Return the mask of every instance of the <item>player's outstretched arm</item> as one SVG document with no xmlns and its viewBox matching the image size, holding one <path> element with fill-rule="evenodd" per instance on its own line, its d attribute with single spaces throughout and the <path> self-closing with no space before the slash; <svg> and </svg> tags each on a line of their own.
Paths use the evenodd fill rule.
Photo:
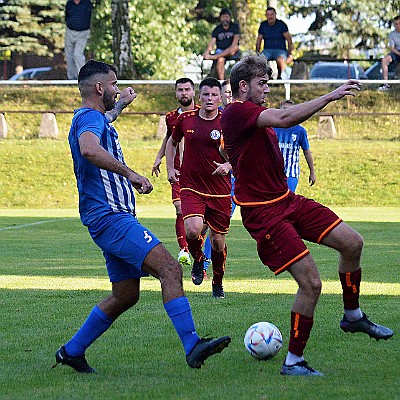
<svg viewBox="0 0 400 400">
<path fill-rule="evenodd" d="M 177 149 L 177 147 L 179 143 L 172 139 L 172 135 L 168 140 L 166 146 L 166 163 L 168 176 L 168 180 L 170 183 L 174 183 L 178 182 L 179 178 L 179 171 L 177 171 L 174 167 L 174 161 Z"/>
<path fill-rule="evenodd" d="M 335 90 L 320 97 L 304 103 L 294 105 L 289 108 L 278 109 L 272 108 L 267 109 L 261 112 L 257 120 L 257 126 L 261 128 L 269 127 L 286 128 L 294 126 L 306 120 L 330 103 L 346 96 L 355 96 L 355 92 L 360 91 L 361 89 L 361 83 L 356 80 L 349 80 Z"/>
<path fill-rule="evenodd" d="M 168 140 L 167 136 L 165 136 L 162 143 L 151 170 L 152 175 L 156 175 L 158 178 L 159 173 L 161 173 L 159 166 L 161 165 L 162 159 L 165 155 L 166 149 L 167 140 Z"/>
<path fill-rule="evenodd" d="M 119 99 L 115 104 L 114 108 L 111 110 L 106 112 L 106 118 L 107 118 L 109 122 L 111 122 L 115 121 L 125 107 L 126 108 L 137 96 L 137 94 L 132 87 L 128 87 L 121 92 Z"/>
</svg>

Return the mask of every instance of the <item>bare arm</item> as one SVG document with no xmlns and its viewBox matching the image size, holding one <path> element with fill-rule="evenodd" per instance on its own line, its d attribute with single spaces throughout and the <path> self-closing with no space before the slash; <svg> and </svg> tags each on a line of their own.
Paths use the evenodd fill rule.
<svg viewBox="0 0 400 400">
<path fill-rule="evenodd" d="M 314 162 L 311 150 L 309 149 L 303 151 L 305 158 L 309 168 L 310 173 L 309 176 L 309 182 L 310 186 L 313 186 L 316 181 L 316 177 L 314 167 Z"/>
<path fill-rule="evenodd" d="M 211 60 L 215 60 L 222 57 L 226 57 L 235 55 L 239 49 L 238 43 L 239 41 L 240 35 L 236 34 L 238 35 L 234 35 L 233 41 L 230 47 L 229 47 L 221 52 L 222 53 L 211 55 L 209 54 L 203 57 L 206 59 Z"/>
<path fill-rule="evenodd" d="M 258 34 L 256 41 L 256 52 L 259 53 L 261 48 L 261 44 L 263 40 L 263 36 L 262 34 Z"/>
<path fill-rule="evenodd" d="M 179 179 L 179 171 L 177 171 L 174 167 L 174 161 L 177 149 L 179 142 L 173 140 L 171 136 L 168 140 L 166 145 L 166 149 L 165 153 L 166 157 L 166 163 L 168 176 L 168 180 L 170 183 L 174 183 L 178 181 Z"/>
<path fill-rule="evenodd" d="M 267 109 L 261 112 L 257 119 L 257 126 L 261 128 L 270 127 L 276 127 L 287 128 L 303 122 L 331 102 L 338 100 L 346 96 L 355 96 L 354 90 L 357 91 L 361 90 L 361 83 L 356 80 L 350 80 L 333 91 L 320 97 L 307 102 L 292 106 L 285 109 L 275 109 L 273 108 Z"/>
<path fill-rule="evenodd" d="M 159 167 L 160 167 L 162 159 L 165 155 L 166 149 L 167 140 L 168 140 L 167 136 L 165 136 L 162 143 L 155 160 L 151 171 L 152 175 L 156 175 L 158 178 L 159 173 L 161 172 Z"/>
<path fill-rule="evenodd" d="M 137 94 L 132 87 L 128 87 L 121 92 L 119 99 L 115 104 L 114 108 L 111 110 L 106 112 L 106 117 L 109 122 L 111 122 L 115 121 L 125 107 L 126 108 L 137 96 Z"/>
<path fill-rule="evenodd" d="M 138 174 L 115 158 L 104 149 L 100 144 L 100 139 L 93 133 L 89 131 L 84 131 L 79 138 L 79 145 L 82 156 L 99 168 L 124 176 L 130 181 L 135 189 L 140 193 L 146 194 L 150 193 L 153 189 L 152 185 L 148 179 Z"/>
<path fill-rule="evenodd" d="M 288 63 L 292 62 L 293 60 L 292 51 L 293 53 L 293 46 L 292 37 L 290 33 L 288 32 L 286 32 L 283 34 L 288 44 L 288 57 L 286 61 Z"/>
<path fill-rule="evenodd" d="M 207 57 L 211 56 L 210 55 L 210 53 L 213 49 L 216 43 L 216 38 L 212 37 L 209 42 L 205 51 L 203 54 L 203 58 L 205 59 L 209 59 Z"/>
</svg>

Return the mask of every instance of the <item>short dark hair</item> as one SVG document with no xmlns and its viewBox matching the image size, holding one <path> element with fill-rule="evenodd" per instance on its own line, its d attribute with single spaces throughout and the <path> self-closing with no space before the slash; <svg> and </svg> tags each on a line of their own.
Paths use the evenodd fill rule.
<svg viewBox="0 0 400 400">
<path fill-rule="evenodd" d="M 225 8 L 221 9 L 220 13 L 220 17 L 223 15 L 227 15 L 231 16 L 231 13 L 229 9 Z"/>
<path fill-rule="evenodd" d="M 112 65 L 97 61 L 93 60 L 90 60 L 83 65 L 79 72 L 78 77 L 78 84 L 90 78 L 95 75 L 99 74 L 103 74 L 106 75 L 111 71 L 113 71 L 117 76 L 117 71 L 115 67 Z"/>
<path fill-rule="evenodd" d="M 274 11 L 275 15 L 276 13 L 276 9 L 273 7 L 267 7 L 266 11 Z"/>
<path fill-rule="evenodd" d="M 193 89 L 194 89 L 194 83 L 190 78 L 184 77 L 182 78 L 180 78 L 176 80 L 175 85 L 175 90 L 177 86 L 179 84 L 181 84 L 190 83 Z"/>
<path fill-rule="evenodd" d="M 395 17 L 394 17 L 393 21 L 395 21 L 400 20 L 400 15 L 399 15 Z"/>
<path fill-rule="evenodd" d="M 230 81 L 228 80 L 224 80 L 221 84 L 221 88 L 223 88 L 229 84 L 230 86 Z"/>
<path fill-rule="evenodd" d="M 199 86 L 199 90 L 201 90 L 202 87 L 207 86 L 211 88 L 213 87 L 217 87 L 221 90 L 222 89 L 221 84 L 216 78 L 211 77 L 207 77 L 200 82 Z"/>
<path fill-rule="evenodd" d="M 249 84 L 255 77 L 260 76 L 268 75 L 269 79 L 272 75 L 272 70 L 267 63 L 266 58 L 262 55 L 247 55 L 234 65 L 231 71 L 230 80 L 232 90 L 232 94 L 237 97 L 239 93 L 239 82 L 243 80 Z"/>
</svg>

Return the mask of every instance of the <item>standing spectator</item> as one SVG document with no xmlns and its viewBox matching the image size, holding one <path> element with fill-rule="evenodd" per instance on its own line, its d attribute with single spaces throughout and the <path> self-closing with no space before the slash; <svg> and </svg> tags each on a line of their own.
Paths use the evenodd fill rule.
<svg viewBox="0 0 400 400">
<path fill-rule="evenodd" d="M 183 113 L 179 116 L 176 127 L 168 141 L 166 151 L 168 178 L 171 183 L 180 180 L 182 211 L 189 250 L 193 258 L 192 280 L 195 285 L 200 285 L 204 278 L 204 254 L 202 250 L 203 242 L 208 227 L 210 230 L 211 256 L 213 272 L 212 289 L 212 295 L 216 298 L 225 298 L 222 282 L 225 270 L 226 254 L 226 242 L 225 237 L 229 230 L 231 203 L 230 165 L 223 157 L 220 152 L 222 141 L 220 122 L 221 113 L 217 106 L 221 100 L 221 84 L 214 78 L 208 77 L 199 84 L 201 108 Z M 185 137 L 185 149 L 180 171 L 175 170 L 173 162 L 177 145 Z"/>
<path fill-rule="evenodd" d="M 262 53 L 267 60 L 275 60 L 277 64 L 277 68 L 278 72 L 277 79 L 281 79 L 282 73 L 286 67 L 286 63 L 290 63 L 293 59 L 292 53 L 293 49 L 292 37 L 288 30 L 286 23 L 276 17 L 276 10 L 272 7 L 268 7 L 266 11 L 266 20 L 261 23 L 258 32 L 256 43 L 256 52 L 259 53 L 261 48 L 261 42 L 264 41 L 264 48 Z"/>
<path fill-rule="evenodd" d="M 104 63 L 91 60 L 80 69 L 78 83 L 82 99 L 82 107 L 75 111 L 69 134 L 69 142 L 73 160 L 79 195 L 79 209 L 82 222 L 87 228 L 94 242 L 102 249 L 109 277 L 112 284 L 112 293 L 95 306 L 84 323 L 70 340 L 55 352 L 56 364 L 67 365 L 81 373 L 92 373 L 96 370 L 88 365 L 85 355 L 86 349 L 112 326 L 114 321 L 123 313 L 134 306 L 139 301 L 141 277 L 151 275 L 160 281 L 164 308 L 181 340 L 185 351 L 187 364 L 193 368 L 199 368 L 208 357 L 223 350 L 230 343 L 231 337 L 227 336 L 216 339 L 201 339 L 197 334 L 193 319 L 189 302 L 183 291 L 182 270 L 178 262 L 169 253 L 155 235 L 139 223 L 136 217 L 134 189 L 141 194 L 149 194 L 153 188 L 149 180 L 135 172 L 126 165 L 116 130 L 109 121 L 118 115 L 122 108 L 136 97 L 135 92 L 129 87 L 130 96 L 125 93 L 124 99 L 116 109 L 115 98 L 121 93 L 117 87 L 116 68 Z M 106 115 L 109 111 L 113 112 L 114 116 Z"/>
<path fill-rule="evenodd" d="M 398 63 L 400 60 L 400 15 L 394 18 L 393 23 L 395 29 L 389 33 L 389 41 L 390 53 L 382 59 L 382 75 L 384 80 L 388 80 L 388 68 L 390 63 Z M 381 91 L 386 91 L 390 89 L 390 85 L 387 83 L 380 86 L 379 89 Z"/>
<path fill-rule="evenodd" d="M 324 245 L 339 252 L 338 274 L 341 283 L 344 314 L 339 327 L 345 332 L 362 332 L 378 340 L 390 338 L 393 334 L 392 329 L 373 323 L 360 308 L 361 261 L 363 238 L 331 210 L 319 203 L 289 191 L 284 172 L 284 162 L 273 127 L 289 127 L 303 122 L 330 103 L 347 96 L 355 96 L 354 91 L 362 90 L 360 81 L 350 80 L 331 92 L 302 104 L 294 105 L 287 109 L 270 109 L 262 106 L 269 92 L 268 83 L 272 73 L 263 56 L 248 56 L 233 67 L 230 78 L 234 100 L 223 112 L 221 122 L 226 150 L 236 178 L 234 202 L 240 205 L 243 225 L 257 242 L 257 249 L 260 259 L 276 275 L 287 271 L 299 285 L 291 309 L 291 326 L 288 352 L 281 370 L 282 375 L 322 376 L 320 372 L 310 367 L 304 359 L 303 354 L 314 323 L 314 313 L 321 291 L 322 283 L 317 266 L 304 240 Z"/>
<path fill-rule="evenodd" d="M 295 192 L 297 187 L 300 173 L 300 148 L 302 149 L 310 171 L 309 178 L 309 182 L 310 186 L 314 185 L 316 178 L 314 167 L 314 162 L 305 128 L 300 125 L 296 125 L 288 128 L 274 128 L 278 138 L 279 146 L 283 156 L 285 165 L 285 173 L 288 179 L 287 182 L 289 189 L 293 192 Z M 292 100 L 286 100 L 281 103 L 280 109 L 285 109 L 295 104 Z"/>
<path fill-rule="evenodd" d="M 224 80 L 225 72 L 225 64 L 226 60 L 238 60 L 240 55 L 239 49 L 240 29 L 238 24 L 231 21 L 231 12 L 227 9 L 222 9 L 220 13 L 220 24 L 213 30 L 211 39 L 208 44 L 207 48 L 203 55 L 204 60 L 215 60 L 216 66 L 217 78 L 220 80 Z M 214 54 L 210 53 L 216 45 L 216 49 Z"/>
<path fill-rule="evenodd" d="M 160 172 L 160 166 L 162 159 L 165 155 L 166 145 L 168 140 L 171 136 L 177 122 L 179 115 L 184 112 L 195 108 L 194 100 L 195 94 L 194 84 L 192 80 L 188 78 L 181 78 L 175 81 L 175 94 L 177 99 L 180 104 L 180 107 L 166 114 L 166 121 L 167 131 L 153 165 L 152 170 L 152 175 L 156 175 L 157 177 Z M 188 250 L 184 225 L 181 208 L 180 189 L 179 181 L 171 183 L 172 197 L 172 201 L 176 210 L 176 219 L 175 228 L 179 249 L 178 260 L 182 266 L 190 266 L 191 262 Z M 174 162 L 174 166 L 176 170 L 180 170 L 181 158 L 183 151 L 183 140 L 177 151 Z"/>
<path fill-rule="evenodd" d="M 65 19 L 66 24 L 65 39 L 65 51 L 67 66 L 67 78 L 71 80 L 77 79 L 79 70 L 85 63 L 85 57 L 84 53 L 86 45 L 90 35 L 90 28 L 92 5 L 90 0 L 68 0 L 66 4 Z"/>
</svg>

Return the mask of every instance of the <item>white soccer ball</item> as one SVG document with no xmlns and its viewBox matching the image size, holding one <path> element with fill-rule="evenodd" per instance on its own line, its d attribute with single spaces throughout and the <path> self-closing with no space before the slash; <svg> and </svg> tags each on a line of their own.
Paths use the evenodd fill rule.
<svg viewBox="0 0 400 400">
<path fill-rule="evenodd" d="M 281 333 L 276 326 L 268 322 L 259 322 L 252 325 L 247 331 L 244 338 L 244 345 L 251 355 L 256 358 L 262 360 L 268 360 L 275 356 L 280 350 L 282 348 L 283 342 Z"/>
</svg>

